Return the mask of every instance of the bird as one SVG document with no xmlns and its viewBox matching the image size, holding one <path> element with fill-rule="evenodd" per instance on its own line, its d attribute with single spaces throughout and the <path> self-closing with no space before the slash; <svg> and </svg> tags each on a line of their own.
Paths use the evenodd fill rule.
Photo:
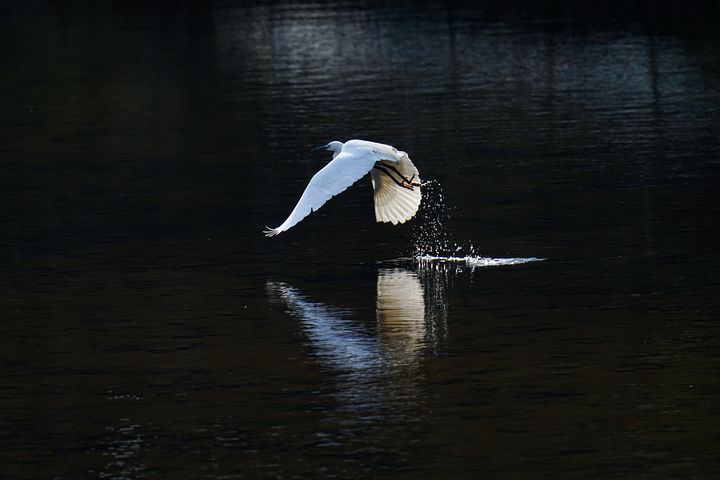
<svg viewBox="0 0 720 480">
<path fill-rule="evenodd" d="M 294 226 L 310 214 L 323 206 L 329 199 L 345 190 L 368 173 L 371 173 L 372 184 L 374 192 L 374 206 L 376 221 L 396 224 L 405 222 L 413 217 L 418 211 L 421 201 L 421 183 L 418 170 L 409 158 L 408 154 L 389 145 L 363 140 L 353 139 L 345 142 L 333 141 L 312 150 L 327 150 L 333 152 L 332 160 L 312 177 L 296 205 L 286 220 L 276 228 L 266 227 L 265 235 L 271 237 L 286 231 Z"/>
</svg>

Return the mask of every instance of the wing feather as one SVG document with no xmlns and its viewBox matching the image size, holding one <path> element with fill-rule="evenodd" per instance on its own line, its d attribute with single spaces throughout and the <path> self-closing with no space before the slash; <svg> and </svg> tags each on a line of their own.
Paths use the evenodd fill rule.
<svg viewBox="0 0 720 480">
<path fill-rule="evenodd" d="M 372 175 L 376 220 L 380 222 L 403 223 L 415 215 L 421 202 L 421 192 L 419 186 L 414 186 L 412 190 L 399 185 L 384 172 L 374 169 Z M 404 177 L 420 184 L 419 172 L 406 154 L 397 162 L 380 161 L 381 165 L 395 167 Z M 397 174 L 391 170 L 387 169 L 396 179 L 400 180 Z"/>
<path fill-rule="evenodd" d="M 277 228 L 269 228 L 264 233 L 268 236 L 274 236 L 291 228 L 311 213 L 316 211 L 332 197 L 342 192 L 365 175 L 371 170 L 377 159 L 373 156 L 361 155 L 351 152 L 341 151 L 335 158 L 313 176 L 295 207 L 288 218 Z"/>
</svg>

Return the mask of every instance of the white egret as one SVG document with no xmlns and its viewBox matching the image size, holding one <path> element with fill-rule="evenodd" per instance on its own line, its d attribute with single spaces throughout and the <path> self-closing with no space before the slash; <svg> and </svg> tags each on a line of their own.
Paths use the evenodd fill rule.
<svg viewBox="0 0 720 480">
<path fill-rule="evenodd" d="M 362 140 L 350 140 L 346 142 L 333 141 L 316 149 L 329 150 L 333 152 L 333 159 L 312 177 L 297 204 L 287 219 L 277 228 L 268 228 L 264 233 L 268 236 L 277 235 L 291 228 L 311 213 L 317 210 L 331 198 L 345 190 L 370 171 L 374 194 L 375 215 L 377 222 L 403 223 L 415 215 L 419 207 L 421 199 L 419 172 L 406 153 L 388 145 Z"/>
</svg>

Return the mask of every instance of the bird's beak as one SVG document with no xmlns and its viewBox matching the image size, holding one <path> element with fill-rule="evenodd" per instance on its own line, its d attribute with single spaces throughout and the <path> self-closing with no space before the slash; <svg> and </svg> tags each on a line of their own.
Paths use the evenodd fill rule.
<svg viewBox="0 0 720 480">
<path fill-rule="evenodd" d="M 328 144 L 327 144 L 312 148 L 311 152 L 312 151 L 316 151 L 326 149 L 328 148 Z"/>
</svg>

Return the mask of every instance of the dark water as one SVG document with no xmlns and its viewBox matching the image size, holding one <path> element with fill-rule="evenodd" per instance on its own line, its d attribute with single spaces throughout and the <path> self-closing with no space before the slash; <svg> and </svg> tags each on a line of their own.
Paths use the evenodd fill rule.
<svg viewBox="0 0 720 480">
<path fill-rule="evenodd" d="M 425 3 L 411 7 L 348 3 L 241 6 L 226 3 L 147 6 L 140 2 L 17 3 L 0 6 L 0 259 L 0 463 L 7 478 L 509 478 L 716 478 L 720 471 L 719 181 L 720 177 L 720 41 L 714 32 L 718 13 L 712 3 L 581 7 L 554 1 L 545 9 L 532 2 L 490 3 L 474 8 Z M 283 222 L 309 178 L 328 158 L 308 149 L 331 140 L 351 137 L 386 142 L 408 151 L 423 175 L 441 185 L 445 208 L 425 210 L 414 223 L 396 227 L 374 224 L 369 181 L 362 181 L 287 233 L 267 240 L 260 230 Z M 540 257 L 545 261 L 509 266 L 421 265 L 411 260 L 420 226 L 441 215 L 443 234 L 468 252 L 493 258 Z"/>
</svg>

